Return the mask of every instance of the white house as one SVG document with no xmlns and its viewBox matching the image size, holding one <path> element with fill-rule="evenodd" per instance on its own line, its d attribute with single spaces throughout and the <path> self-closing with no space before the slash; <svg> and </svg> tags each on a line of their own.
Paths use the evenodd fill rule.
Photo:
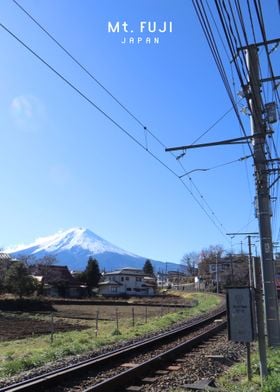
<svg viewBox="0 0 280 392">
<path fill-rule="evenodd" d="M 141 296 L 150 295 L 154 295 L 156 286 L 155 279 L 148 276 L 144 273 L 142 269 L 130 268 L 123 268 L 115 271 L 104 273 L 99 283 L 99 293 L 103 295 L 136 295 Z"/>
</svg>

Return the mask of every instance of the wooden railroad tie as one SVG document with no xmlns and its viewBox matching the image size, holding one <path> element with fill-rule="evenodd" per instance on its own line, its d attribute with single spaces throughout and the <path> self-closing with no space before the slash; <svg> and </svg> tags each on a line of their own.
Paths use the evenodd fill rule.
<svg viewBox="0 0 280 392">
<path fill-rule="evenodd" d="M 166 375 L 170 372 L 167 370 L 157 370 L 155 373 L 155 374 L 160 375 Z"/>
<path fill-rule="evenodd" d="M 146 377 L 143 379 L 142 380 L 143 383 L 147 383 L 148 384 L 153 383 L 157 381 L 157 378 L 155 377 Z"/>
<path fill-rule="evenodd" d="M 170 365 L 172 366 L 168 366 L 167 369 L 167 370 L 172 371 L 177 371 L 181 369 L 181 368 L 182 367 L 178 366 Z"/>
<path fill-rule="evenodd" d="M 126 391 L 134 392 L 138 392 L 144 389 L 143 388 L 142 386 L 130 386 L 126 388 Z"/>
<path fill-rule="evenodd" d="M 121 367 L 130 368 L 134 368 L 138 365 L 134 363 L 124 363 L 120 365 Z"/>
</svg>

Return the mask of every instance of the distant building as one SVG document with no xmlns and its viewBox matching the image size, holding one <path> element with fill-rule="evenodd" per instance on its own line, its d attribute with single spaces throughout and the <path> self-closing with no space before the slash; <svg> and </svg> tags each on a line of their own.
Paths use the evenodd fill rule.
<svg viewBox="0 0 280 392">
<path fill-rule="evenodd" d="M 10 255 L 8 253 L 0 252 L 0 260 L 1 264 L 3 262 L 12 261 L 12 259 Z"/>
<path fill-rule="evenodd" d="M 171 283 L 168 278 L 168 274 L 167 272 L 163 272 L 159 271 L 157 274 L 157 286 L 160 288 L 171 288 Z"/>
<path fill-rule="evenodd" d="M 248 255 L 242 253 L 240 254 L 227 254 L 223 257 L 220 255 L 217 256 L 213 253 L 201 258 L 198 267 L 198 276 L 204 284 L 206 290 L 215 291 L 217 290 L 217 284 L 220 291 L 227 287 L 248 286 L 249 284 L 249 260 Z"/>
<path fill-rule="evenodd" d="M 122 268 L 122 269 L 110 272 L 103 273 L 102 277 L 99 283 L 99 293 L 103 295 L 107 295 L 114 296 L 118 295 L 149 296 L 155 294 L 156 287 L 156 283 L 155 279 L 145 274 L 142 269 L 130 268 Z"/>
<path fill-rule="evenodd" d="M 13 261 L 15 261 L 16 260 L 12 259 L 10 255 L 6 253 L 2 252 L 0 252 L 0 279 L 11 265 Z"/>
<path fill-rule="evenodd" d="M 35 266 L 32 275 L 41 285 L 42 294 L 47 296 L 58 297 L 63 297 L 78 298 L 82 297 L 86 295 L 86 288 L 79 283 L 71 274 L 67 266 L 47 265 L 39 265 L 41 264 Z"/>
</svg>

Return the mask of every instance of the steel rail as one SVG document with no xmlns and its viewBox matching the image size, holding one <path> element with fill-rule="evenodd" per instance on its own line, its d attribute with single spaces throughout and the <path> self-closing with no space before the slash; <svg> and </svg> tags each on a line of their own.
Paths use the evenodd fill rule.
<svg viewBox="0 0 280 392">
<path fill-rule="evenodd" d="M 166 341 L 174 339 L 186 333 L 190 333 L 199 328 L 212 322 L 216 319 L 223 316 L 226 312 L 224 308 L 223 308 L 199 321 L 184 325 L 159 334 L 155 337 L 148 338 L 119 349 L 79 362 L 79 363 L 70 365 L 21 382 L 0 388 L 0 392 L 37 391 L 43 386 L 50 386 L 75 375 L 85 372 L 90 369 L 96 369 L 97 371 L 108 367 L 108 362 L 113 363 L 111 362 L 122 360 L 135 352 L 139 352 L 157 345 Z"/>
<path fill-rule="evenodd" d="M 211 329 L 203 333 L 164 352 L 130 369 L 108 379 L 102 382 L 85 389 L 83 389 L 83 392 L 112 392 L 123 391 L 126 386 L 134 385 L 143 378 L 160 367 L 167 362 L 174 360 L 178 356 L 183 353 L 189 352 L 203 342 L 225 329 L 227 322 L 223 321 Z"/>
</svg>

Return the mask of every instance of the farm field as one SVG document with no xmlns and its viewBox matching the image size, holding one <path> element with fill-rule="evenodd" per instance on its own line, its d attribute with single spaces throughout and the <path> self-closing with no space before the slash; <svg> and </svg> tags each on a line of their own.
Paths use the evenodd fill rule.
<svg viewBox="0 0 280 392">
<path fill-rule="evenodd" d="M 75 356 L 88 355 L 110 346 L 156 332 L 183 320 L 205 313 L 220 304 L 221 298 L 212 294 L 194 293 L 184 294 L 184 298 L 172 297 L 167 296 L 163 299 L 158 299 L 158 303 L 149 303 L 138 306 L 136 300 L 132 299 L 130 303 L 125 305 L 112 302 L 108 304 L 96 305 L 90 304 L 85 301 L 83 305 L 63 302 L 53 304 L 53 312 L 0 312 L 0 387 L 1 381 L 5 383 L 5 379 L 22 372 L 42 366 L 50 366 L 51 363 Z M 165 306 L 160 306 L 163 301 Z M 190 303 L 196 306 L 190 307 Z M 5 325 L 8 320 L 9 324 Z"/>
<path fill-rule="evenodd" d="M 25 315 L 20 316 L 16 314 L 0 314 L 0 341 L 12 340 L 23 339 L 27 337 L 38 335 L 49 334 L 52 329 L 52 325 L 51 318 L 49 322 L 45 316 L 46 320 L 30 318 L 29 316 Z M 79 324 L 75 325 L 70 323 L 66 323 L 60 319 L 55 322 L 55 330 L 58 332 L 64 332 L 74 330 L 81 330 L 87 328 L 87 327 Z"/>
</svg>

